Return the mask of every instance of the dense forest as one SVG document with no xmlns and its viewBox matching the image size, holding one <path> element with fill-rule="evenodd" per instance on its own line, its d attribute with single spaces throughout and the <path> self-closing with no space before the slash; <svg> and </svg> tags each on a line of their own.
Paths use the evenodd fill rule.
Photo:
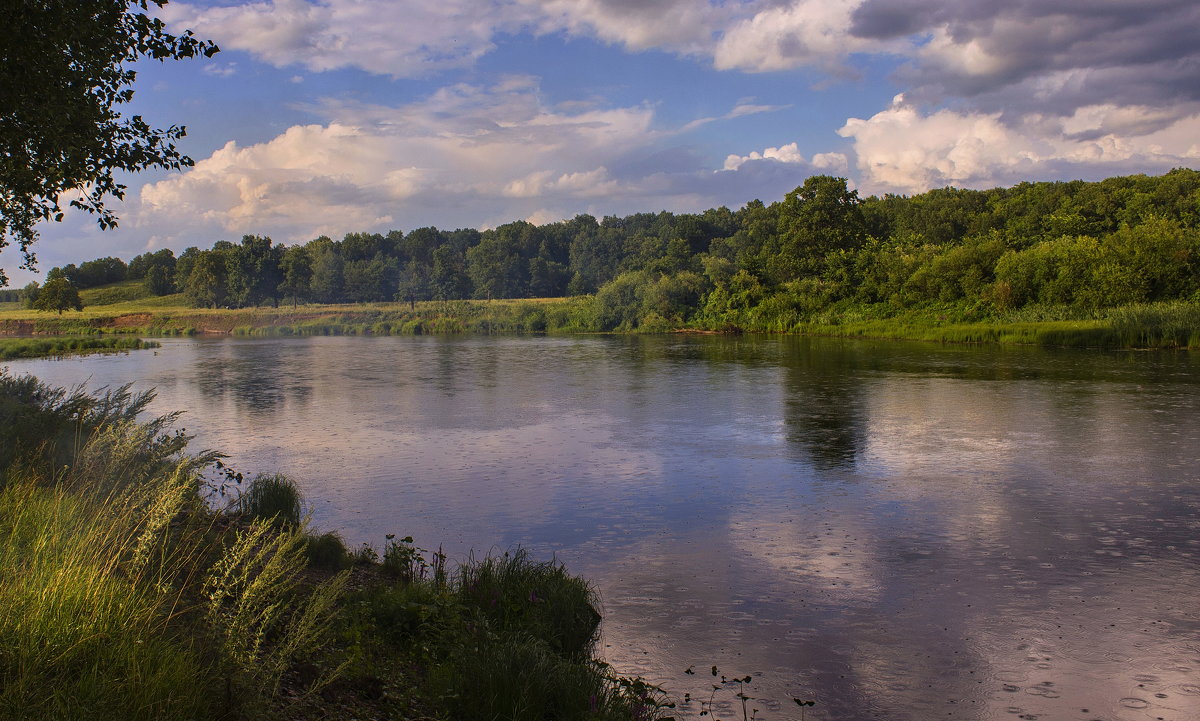
<svg viewBox="0 0 1200 721">
<path fill-rule="evenodd" d="M 696 214 L 644 213 L 598 220 L 588 215 L 539 227 L 520 220 L 488 230 L 420 228 L 406 233 L 349 233 L 339 241 L 323 236 L 298 246 L 277 246 L 268 237 L 244 236 L 239 244 L 221 240 L 205 251 L 192 246 L 176 257 L 170 248 L 137 256 L 129 263 L 110 257 L 50 270 L 47 281 L 64 276 L 79 289 L 138 278 L 156 295 L 180 292 L 196 307 L 245 307 L 254 305 L 544 297 L 594 295 L 592 327 L 599 330 L 689 326 L 782 330 L 838 309 L 866 309 L 875 318 L 922 306 L 950 307 L 969 317 L 981 318 L 1028 307 L 1091 310 L 1158 300 L 1200 300 L 1200 171 L 1177 169 L 1161 176 L 1114 177 L 1098 182 L 1031 182 L 983 191 L 943 188 L 912 196 L 861 197 L 841 178 L 814 176 L 774 204 L 753 200 L 737 211 L 722 207 Z"/>
</svg>

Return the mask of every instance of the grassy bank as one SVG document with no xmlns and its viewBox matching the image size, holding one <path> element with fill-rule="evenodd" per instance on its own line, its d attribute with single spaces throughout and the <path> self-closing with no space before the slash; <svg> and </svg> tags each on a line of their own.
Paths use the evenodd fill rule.
<svg viewBox="0 0 1200 721">
<path fill-rule="evenodd" d="M 844 302 L 812 311 L 791 302 L 766 302 L 743 311 L 729 311 L 710 318 L 702 314 L 669 320 L 655 313 L 613 326 L 601 299 L 593 296 L 548 299 L 323 305 L 313 304 L 281 308 L 201 309 L 187 307 L 181 295 L 142 298 L 85 307 L 84 311 L 55 315 L 17 309 L 0 312 L 0 336 L 133 334 L 159 336 L 205 334 L 282 336 L 622 332 L 658 333 L 679 331 L 787 333 L 811 335 L 965 343 L 1107 348 L 1200 348 L 1200 305 L 1181 301 L 1141 304 L 1087 311 L 1071 306 L 1030 306 L 1006 314 L 965 303 L 931 303 L 908 308 Z"/>
<path fill-rule="evenodd" d="M 160 347 L 157 343 L 136 338 L 108 336 L 104 337 L 89 336 L 85 337 L 19 338 L 0 338 L 0 360 L 10 360 L 20 358 L 52 357 L 101 352 L 115 352 Z"/>
<path fill-rule="evenodd" d="M 217 453 L 187 453 L 187 437 L 171 430 L 173 416 L 138 422 L 151 397 L 119 389 L 93 396 L 49 388 L 30 378 L 0 374 L 0 719 L 432 718 L 467 721 L 501 719 L 660 719 L 662 693 L 634 679 L 620 678 L 593 658 L 599 620 L 593 590 L 557 563 L 537 561 L 521 551 L 458 565 L 416 547 L 410 539 L 385 538 L 381 549 L 348 550 L 335 533 L 316 533 L 305 521 L 303 500 L 287 478 L 270 474 L 248 479 L 221 465 Z"/>
<path fill-rule="evenodd" d="M 29 310 L 0 311 L 0 335 L 33 335 L 126 333 L 144 335 L 232 334 L 245 335 L 387 335 L 445 333 L 504 333 L 575 332 L 589 330 L 589 299 L 558 299 L 422 302 L 413 305 L 397 303 L 325 305 L 312 304 L 296 307 L 229 309 L 201 309 L 184 306 L 182 296 L 165 296 L 99 306 L 85 306 L 84 311 L 52 316 Z"/>
<path fill-rule="evenodd" d="M 1072 308 L 1029 308 L 1019 313 L 1001 314 L 989 318 L 973 319 L 971 309 L 951 306 L 939 306 L 902 312 L 890 317 L 867 317 L 872 313 L 853 308 L 841 313 L 824 313 L 813 321 L 796 323 L 789 332 L 812 335 L 977 344 L 1032 345 L 1047 347 L 1174 349 L 1200 348 L 1200 305 L 1181 302 L 1133 305 L 1084 313 Z"/>
</svg>

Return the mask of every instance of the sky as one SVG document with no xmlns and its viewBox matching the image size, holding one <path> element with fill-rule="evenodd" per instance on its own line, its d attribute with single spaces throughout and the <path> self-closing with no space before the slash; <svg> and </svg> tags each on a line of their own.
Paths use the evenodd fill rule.
<svg viewBox="0 0 1200 721">
<path fill-rule="evenodd" d="M 587 213 L 597 216 L 742 206 L 752 199 L 774 202 L 815 173 L 845 177 L 861 194 L 916 193 L 940 186 L 987 188 L 1029 180 L 1087 179 L 1200 166 L 1200 4 L 1192 0 L 259 0 L 253 2 L 173 0 L 157 13 L 174 33 L 189 29 L 222 47 L 212 59 L 138 63 L 134 99 L 122 112 L 142 115 L 157 128 L 182 123 L 189 133 L 179 146 L 196 161 L 191 169 L 126 175 L 127 200 L 112 204 L 122 221 L 116 230 L 102 231 L 83 213 L 40 226 L 38 275 L 16 269 L 20 260 L 10 247 L 0 257 L 15 287 L 58 265 L 111 255 L 126 259 L 151 249 L 197 247 L 256 233 L 288 245 L 349 232 L 471 227 L 488 228 L 519 219 L 542 224 Z"/>
</svg>

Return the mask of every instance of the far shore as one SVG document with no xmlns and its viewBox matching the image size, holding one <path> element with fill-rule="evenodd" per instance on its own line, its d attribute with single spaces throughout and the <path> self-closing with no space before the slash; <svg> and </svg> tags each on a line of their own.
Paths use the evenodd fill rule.
<svg viewBox="0 0 1200 721">
<path fill-rule="evenodd" d="M 188 308 L 180 294 L 105 305 L 85 306 L 83 310 L 54 314 L 19 308 L 14 304 L 0 305 L 0 337 L 21 338 L 116 335 L 145 337 L 178 336 L 443 335 L 452 334 L 563 334 L 596 332 L 587 326 L 591 297 L 563 298 L 432 301 L 395 303 L 286 305 L 235 309 Z M 1200 347 L 1200 331 L 1161 320 L 1175 309 L 1133 305 L 1127 309 L 1110 309 L 1108 319 L 968 320 L 927 310 L 891 317 L 871 318 L 862 313 L 826 314 L 816 321 L 798 322 L 786 328 L 741 327 L 726 322 L 715 328 L 696 322 L 637 328 L 633 333 L 682 333 L 710 335 L 760 333 L 951 343 L 1043 346 L 1048 347 L 1185 349 Z"/>
</svg>

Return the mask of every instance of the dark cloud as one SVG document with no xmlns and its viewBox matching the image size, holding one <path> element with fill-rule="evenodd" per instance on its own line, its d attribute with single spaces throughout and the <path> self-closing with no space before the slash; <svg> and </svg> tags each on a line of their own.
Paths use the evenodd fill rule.
<svg viewBox="0 0 1200 721">
<path fill-rule="evenodd" d="M 855 12 L 850 33 L 861 38 L 926 37 L 920 56 L 897 72 L 897 78 L 911 88 L 910 98 L 925 102 L 939 102 L 949 98 L 969 98 L 974 106 L 991 111 L 1069 110 L 1084 105 L 1104 103 L 1157 105 L 1200 100 L 1200 3 L 1190 0 L 1025 0 L 1001 3 L 991 0 L 869 0 Z"/>
<path fill-rule="evenodd" d="M 618 159 L 610 164 L 610 171 L 614 177 L 623 180 L 631 180 L 662 173 L 674 175 L 699 172 L 708 167 L 708 163 L 703 159 L 694 146 L 679 145 L 645 155 L 634 153 Z"/>
</svg>

